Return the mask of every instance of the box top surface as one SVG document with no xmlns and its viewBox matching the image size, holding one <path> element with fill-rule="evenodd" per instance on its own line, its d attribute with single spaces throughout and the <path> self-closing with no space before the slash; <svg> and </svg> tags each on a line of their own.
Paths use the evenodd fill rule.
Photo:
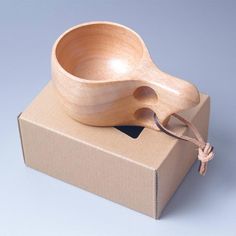
<svg viewBox="0 0 236 236">
<path fill-rule="evenodd" d="M 158 168 L 165 159 L 176 144 L 176 143 L 181 141 L 168 136 L 162 132 L 144 128 L 140 135 L 135 139 L 113 127 L 94 127 L 85 125 L 78 122 L 69 117 L 64 111 L 60 105 L 51 80 L 46 87 L 41 92 L 20 116 L 20 119 L 25 120 L 34 124 L 55 132 L 62 135 L 95 147 L 106 152 L 112 153 L 115 155 L 151 169 L 157 170 Z M 184 117 L 193 122 L 196 115 L 201 109 L 209 97 L 206 95 L 201 94 L 201 100 L 198 106 L 181 113 Z M 187 131 L 187 127 L 183 126 L 171 119 L 168 125 L 169 128 L 180 134 L 182 134 Z"/>
</svg>

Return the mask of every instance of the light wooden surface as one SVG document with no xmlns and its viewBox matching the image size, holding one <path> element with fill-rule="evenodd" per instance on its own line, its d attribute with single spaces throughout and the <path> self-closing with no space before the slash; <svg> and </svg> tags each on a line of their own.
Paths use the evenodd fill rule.
<svg viewBox="0 0 236 236">
<path fill-rule="evenodd" d="M 157 129 L 154 124 L 153 119 L 153 112 L 155 112 L 161 122 L 165 124 L 171 114 L 194 106 L 199 103 L 199 93 L 196 87 L 190 83 L 167 74 L 158 69 L 154 64 L 142 39 L 135 32 L 128 28 L 118 24 L 107 22 L 92 22 L 73 27 L 60 36 L 53 46 L 52 55 L 52 78 L 60 100 L 67 113 L 75 119 L 83 123 L 96 126 L 137 125 Z"/>
</svg>

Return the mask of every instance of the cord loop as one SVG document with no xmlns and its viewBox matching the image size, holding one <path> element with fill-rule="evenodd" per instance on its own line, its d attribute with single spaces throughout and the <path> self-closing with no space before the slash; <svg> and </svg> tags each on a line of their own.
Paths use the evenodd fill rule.
<svg viewBox="0 0 236 236">
<path fill-rule="evenodd" d="M 195 126 L 190 122 L 181 116 L 177 114 L 173 114 L 174 117 L 179 120 L 191 129 L 195 137 L 195 138 L 183 135 L 181 136 L 165 127 L 160 123 L 156 114 L 154 112 L 154 121 L 158 128 L 162 131 L 168 135 L 173 137 L 179 139 L 190 142 L 198 146 L 198 159 L 200 162 L 199 171 L 200 175 L 204 176 L 206 174 L 207 168 L 207 163 L 214 158 L 213 148 L 214 149 L 210 144 L 205 142 L 203 138 Z"/>
</svg>

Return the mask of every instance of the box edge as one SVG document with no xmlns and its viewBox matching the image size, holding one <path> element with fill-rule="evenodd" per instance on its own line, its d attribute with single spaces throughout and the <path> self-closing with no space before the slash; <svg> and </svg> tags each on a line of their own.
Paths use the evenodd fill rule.
<svg viewBox="0 0 236 236">
<path fill-rule="evenodd" d="M 21 149 L 24 163 L 26 166 L 26 162 L 24 148 L 23 141 L 23 137 L 21 129 L 22 128 L 20 122 L 22 113 L 21 111 L 17 117 L 17 123 L 19 135 L 20 137 Z"/>
<path fill-rule="evenodd" d="M 156 192 L 157 190 L 156 197 L 157 197 L 156 202 L 156 219 L 160 219 L 163 211 L 164 211 L 170 201 L 174 196 L 176 192 L 180 187 L 183 182 L 184 179 L 188 174 L 191 170 L 191 168 L 189 168 L 189 169 L 185 175 L 184 175 L 183 179 L 177 187 L 165 206 L 164 206 L 162 210 L 160 212 L 158 205 L 158 194 L 159 190 L 158 186 L 159 186 L 158 182 L 160 179 L 158 170 L 165 162 L 164 160 L 160 165 L 156 171 L 156 185 L 157 187 Z M 208 141 L 209 129 L 209 125 L 211 109 L 211 99 L 209 95 L 205 94 L 203 95 L 206 95 L 206 98 L 200 110 L 199 109 L 199 113 L 207 103 L 209 107 L 208 125 L 207 135 L 207 139 Z M 177 141 L 173 146 L 169 153 L 176 147 L 177 143 Z M 194 162 L 195 163 L 196 159 Z M 193 119 L 194 121 L 194 118 Z"/>
</svg>

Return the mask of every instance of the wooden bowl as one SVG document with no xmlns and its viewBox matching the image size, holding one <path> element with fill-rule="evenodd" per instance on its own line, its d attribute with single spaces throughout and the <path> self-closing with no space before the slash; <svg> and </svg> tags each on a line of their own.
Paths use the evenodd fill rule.
<svg viewBox="0 0 236 236">
<path fill-rule="evenodd" d="M 177 112 L 191 107 L 199 103 L 199 93 L 195 86 L 185 81 L 166 74 L 157 68 L 152 61 L 145 45 L 140 36 L 132 30 L 122 25 L 108 22 L 92 22 L 73 27 L 61 35 L 54 44 L 52 51 L 52 78 L 62 104 L 66 112 L 75 119 L 85 124 L 97 126 L 137 125 L 157 129 L 153 120 L 154 112 L 163 124 L 167 122 L 170 115 Z"/>
</svg>

